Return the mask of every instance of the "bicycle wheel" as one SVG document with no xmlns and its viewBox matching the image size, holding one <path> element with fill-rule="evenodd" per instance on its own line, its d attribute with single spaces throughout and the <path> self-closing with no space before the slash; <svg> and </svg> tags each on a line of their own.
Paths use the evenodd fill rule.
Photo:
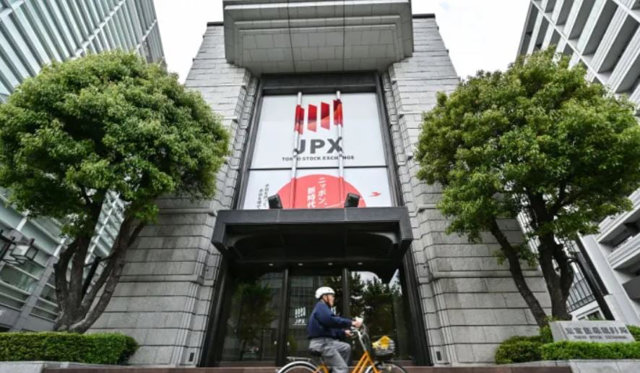
<svg viewBox="0 0 640 373">
<path fill-rule="evenodd" d="M 392 363 L 383 362 L 379 362 L 375 364 L 377 369 L 380 373 L 407 373 L 407 371 L 399 365 Z M 365 371 L 365 373 L 372 373 L 374 372 L 373 367 L 369 366 Z"/>
<path fill-rule="evenodd" d="M 277 373 L 325 373 L 326 371 L 320 366 L 315 366 L 315 365 L 305 361 L 294 361 L 282 367 Z"/>
</svg>

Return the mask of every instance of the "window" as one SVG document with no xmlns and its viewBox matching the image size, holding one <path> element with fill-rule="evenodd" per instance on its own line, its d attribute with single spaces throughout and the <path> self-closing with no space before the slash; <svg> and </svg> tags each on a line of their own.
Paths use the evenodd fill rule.
<svg viewBox="0 0 640 373">
<path fill-rule="evenodd" d="M 596 310 L 579 317 L 578 319 L 581 320 L 605 320 L 600 310 Z"/>
<path fill-rule="evenodd" d="M 396 348 L 396 358 L 403 360 L 410 360 L 412 354 L 408 326 L 406 319 L 407 312 L 403 295 L 403 291 L 400 280 L 400 272 L 396 271 L 391 280 L 385 281 L 372 272 L 352 272 L 350 282 L 350 315 L 358 315 L 363 317 L 372 342 L 385 335 L 394 340 Z M 352 347 L 354 361 L 359 359 L 362 353 L 360 346 L 356 343 Z"/>
<path fill-rule="evenodd" d="M 278 361 L 279 349 L 283 349 L 283 356 L 308 357 L 308 336 L 307 327 L 310 316 L 318 300 L 314 298 L 315 290 L 323 285 L 335 289 L 336 295 L 333 311 L 338 315 L 349 317 L 362 316 L 373 342 L 385 334 L 393 339 L 396 345 L 396 358 L 403 360 L 412 360 L 411 332 L 408 327 L 406 301 L 399 271 L 384 271 L 379 277 L 376 273 L 365 271 L 351 271 L 341 268 L 330 270 L 309 269 L 302 271 L 291 269 L 287 277 L 283 271 L 273 272 L 252 276 L 249 271 L 242 271 L 234 281 L 224 306 L 226 310 L 222 327 L 223 339 L 221 358 L 223 365 L 233 365 L 238 362 L 253 361 L 268 365 Z M 351 339 L 353 361 L 357 361 L 362 353 L 359 343 Z M 279 325 L 283 320 L 286 324 L 284 334 L 279 334 Z M 349 277 L 348 281 L 343 281 L 345 274 Z M 349 295 L 345 305 L 345 294 Z"/>
<path fill-rule="evenodd" d="M 572 312 L 596 300 L 594 295 L 584 275 L 578 266 L 574 265 L 573 267 L 574 273 L 574 281 L 571 288 L 569 292 L 569 296 L 567 302 L 568 311 Z"/>
<path fill-rule="evenodd" d="M 29 296 L 29 293 L 26 292 L 7 283 L 3 280 L 0 279 L 0 304 L 7 307 L 15 309 L 21 309 Z"/>
<path fill-rule="evenodd" d="M 281 296 L 283 285 L 283 274 L 279 272 L 265 274 L 257 278 L 240 280 L 234 287 L 231 297 L 230 312 L 224 325 L 225 335 L 223 344 L 222 361 L 275 361 L 277 349 L 277 341 L 278 321 L 283 308 L 281 304 Z"/>
<path fill-rule="evenodd" d="M 42 299 L 38 299 L 34 307 L 31 312 L 32 315 L 40 317 L 51 321 L 55 320 L 58 314 L 58 308 L 56 304 L 51 302 L 46 301 Z"/>
<path fill-rule="evenodd" d="M 31 293 L 36 290 L 37 285 L 44 271 L 48 259 L 50 255 L 40 249 L 33 261 L 27 261 L 20 265 L 15 266 L 5 263 L 0 272 L 0 303 L 15 309 L 20 309 Z"/>
<path fill-rule="evenodd" d="M 392 201 L 377 98 L 375 93 L 352 93 L 343 95 L 329 94 L 302 95 L 300 104 L 297 95 L 264 96 L 263 100 L 243 204 L 243 209 L 266 209 L 268 197 L 277 193 L 280 197 L 284 208 L 333 208 L 342 207 L 347 193 L 354 193 L 361 197 L 359 207 L 392 206 Z"/>
<path fill-rule="evenodd" d="M 605 56 L 601 65 L 598 70 L 599 73 L 612 71 L 616 66 L 636 32 L 639 26 L 639 24 L 633 16 L 628 16 L 617 34 Z"/>
</svg>

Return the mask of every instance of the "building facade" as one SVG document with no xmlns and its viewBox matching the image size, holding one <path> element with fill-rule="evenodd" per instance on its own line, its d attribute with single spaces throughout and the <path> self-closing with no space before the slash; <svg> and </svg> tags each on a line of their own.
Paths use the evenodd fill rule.
<svg viewBox="0 0 640 373">
<path fill-rule="evenodd" d="M 587 80 L 605 85 L 616 95 L 626 95 L 635 105 L 640 103 L 640 1 L 634 0 L 531 0 L 518 53 L 523 55 L 555 44 L 557 52 L 571 56 L 571 64 L 582 64 L 587 70 Z M 632 324 L 640 324 L 640 234 L 640 190 L 629 196 L 633 203 L 633 209 L 626 213 L 608 218 L 600 222 L 600 234 L 582 237 L 578 244 L 599 275 L 605 303 L 600 306 L 594 302 L 587 302 L 589 295 L 584 291 L 574 290 L 576 301 L 573 314 L 578 318 L 600 315 L 604 317 L 603 313 L 610 313 L 610 317 Z"/>
<path fill-rule="evenodd" d="M 459 82 L 433 15 L 411 15 L 411 1 L 295 1 L 291 2 L 224 0 L 224 22 L 209 23 L 185 85 L 199 92 L 222 119 L 231 136 L 231 154 L 217 175 L 217 193 L 214 199 L 196 201 L 170 196 L 157 200 L 161 210 L 157 224 L 145 228 L 127 255 L 127 261 L 110 305 L 93 327 L 92 331 L 121 331 L 134 337 L 141 345 L 130 363 L 192 366 L 281 365 L 291 355 L 306 356 L 306 323 L 314 303 L 313 294 L 316 287 L 330 284 L 338 293 L 337 312 L 345 316 L 364 315 L 374 337 L 388 333 L 397 343 L 399 360 L 420 365 L 456 365 L 492 363 L 496 346 L 511 335 L 537 334 L 535 322 L 506 268 L 493 256 L 498 244 L 487 233 L 482 244 L 470 244 L 466 238 L 444 233 L 448 223 L 436 208 L 442 189 L 427 185 L 416 178 L 418 165 L 413 157 L 424 113 L 435 105 L 437 91 L 452 92 Z M 544 284 L 536 268 L 527 268 L 525 274 L 545 307 L 549 307 Z M 515 242 L 523 239 L 517 221 L 504 221 L 505 232 Z"/>
<path fill-rule="evenodd" d="M 152 0 L 58 1 L 32 0 L 0 0 L 0 103 L 26 78 L 36 75 L 43 66 L 55 61 L 63 61 L 88 54 L 117 49 L 135 50 L 148 61 L 163 63 L 164 59 L 158 26 Z M 1 190 L 0 195 L 0 228 L 5 237 L 18 232 L 28 238 L 32 238 L 39 251 L 34 261 L 19 265 L 8 264 L 4 261 L 0 262 L 0 330 L 50 330 L 57 315 L 53 275 L 53 265 L 64 242 L 60 236 L 60 222 L 47 218 L 30 218 L 27 214 L 15 210 L 7 203 L 7 191 Z M 91 264 L 97 257 L 107 257 L 122 220 L 122 202 L 114 195 L 110 195 L 104 206 L 86 262 Z"/>
</svg>

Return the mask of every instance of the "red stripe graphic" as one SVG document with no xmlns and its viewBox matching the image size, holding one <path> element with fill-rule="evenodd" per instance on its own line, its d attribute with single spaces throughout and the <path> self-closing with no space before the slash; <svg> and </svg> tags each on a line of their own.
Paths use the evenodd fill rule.
<svg viewBox="0 0 640 373">
<path fill-rule="evenodd" d="M 311 131 L 316 132 L 317 126 L 317 106 L 313 105 L 309 105 L 308 108 L 308 126 L 307 128 Z"/>
<path fill-rule="evenodd" d="M 297 105 L 296 107 L 294 132 L 295 131 L 296 131 L 303 135 L 304 123 L 304 109 L 300 106 L 302 105 Z"/>
<path fill-rule="evenodd" d="M 330 127 L 330 105 L 326 103 L 322 102 L 321 105 L 321 127 L 325 129 L 329 129 Z"/>
<path fill-rule="evenodd" d="M 309 131 L 317 132 L 318 126 L 318 106 L 309 104 L 307 109 L 308 121 L 307 127 Z M 330 129 L 330 112 L 331 108 L 329 103 L 321 102 L 320 107 L 320 127 L 326 129 Z M 303 135 L 304 126 L 305 109 L 300 105 L 296 105 L 295 122 L 294 130 Z M 334 117 L 334 125 L 343 125 L 342 101 L 338 99 L 333 101 Z"/>
<path fill-rule="evenodd" d="M 343 124 L 343 119 L 342 104 L 341 100 L 337 99 L 339 100 L 334 100 L 334 121 L 335 125 L 338 125 L 342 126 Z"/>
</svg>

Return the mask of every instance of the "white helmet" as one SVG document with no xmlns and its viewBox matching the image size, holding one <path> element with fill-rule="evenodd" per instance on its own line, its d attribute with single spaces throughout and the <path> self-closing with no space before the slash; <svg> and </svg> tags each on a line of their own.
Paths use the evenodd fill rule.
<svg viewBox="0 0 640 373">
<path fill-rule="evenodd" d="M 328 287 L 321 287 L 316 290 L 315 295 L 316 299 L 320 299 L 323 295 L 328 294 L 330 294 L 335 295 L 335 291 L 332 288 Z"/>
</svg>

